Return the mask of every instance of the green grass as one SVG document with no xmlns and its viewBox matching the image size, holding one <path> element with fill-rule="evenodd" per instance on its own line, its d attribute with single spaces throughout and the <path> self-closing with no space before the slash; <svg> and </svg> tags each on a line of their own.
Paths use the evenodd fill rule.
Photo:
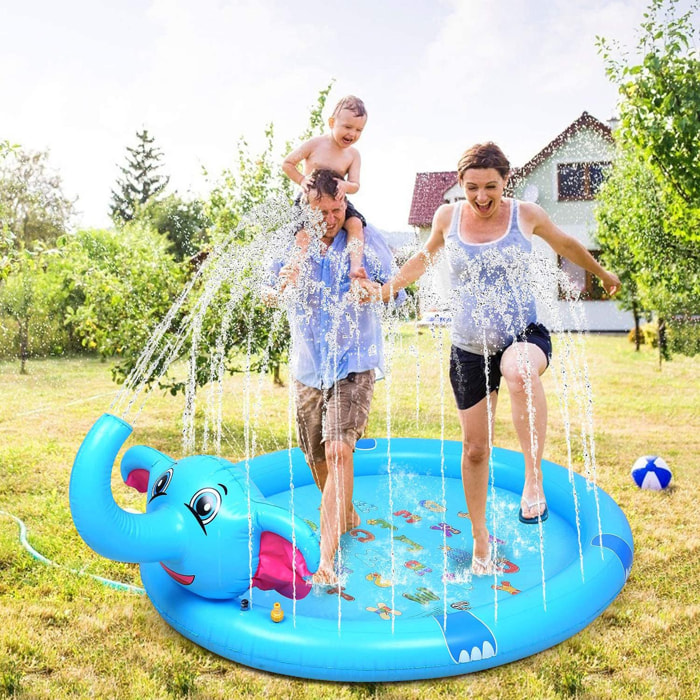
<svg viewBox="0 0 700 700">
<path fill-rule="evenodd" d="M 589 336 L 584 344 L 594 399 L 594 419 L 599 483 L 624 509 L 633 530 L 636 551 L 633 572 L 625 588 L 605 612 L 580 633 L 556 647 L 516 663 L 451 679 L 399 684 L 334 684 L 296 680 L 255 671 L 215 656 L 176 634 L 164 623 L 144 596 L 118 591 L 71 571 L 75 569 L 139 585 L 138 567 L 108 561 L 91 552 L 74 531 L 68 506 L 70 466 L 84 434 L 117 394 L 107 364 L 89 358 L 31 361 L 28 376 L 19 375 L 17 363 L 0 362 L 0 510 L 11 512 L 27 524 L 31 545 L 62 567 L 50 567 L 32 558 L 20 545 L 16 523 L 0 515 L 0 697 L 41 698 L 376 698 L 695 698 L 700 681 L 700 598 L 697 569 L 699 542 L 695 497 L 700 486 L 700 400 L 697 389 L 697 359 L 676 358 L 659 372 L 656 352 L 645 348 L 639 353 L 622 337 Z M 432 349 L 439 339 L 405 328 L 396 347 L 391 379 L 378 385 L 368 434 L 459 438 L 445 362 Z M 252 430 L 247 437 L 257 453 L 287 447 L 289 389 L 273 386 L 269 378 L 252 377 L 247 391 L 243 375 L 226 381 L 224 455 L 234 461 L 246 453 L 246 435 L 243 418 L 247 398 Z M 179 456 L 182 399 L 153 394 L 135 421 L 135 440 Z M 636 456 L 651 453 L 663 454 L 674 471 L 673 487 L 662 493 L 642 492 L 633 485 L 628 472 Z M 555 373 L 547 372 L 550 414 L 546 458 L 565 464 L 566 442 L 554 386 Z M 496 444 L 517 449 L 507 398 L 503 392 L 497 414 Z M 143 499 L 120 484 L 115 472 L 113 484 L 117 500 L 124 505 L 139 505 Z M 582 468 L 581 457 L 574 452 L 575 467 Z"/>
</svg>

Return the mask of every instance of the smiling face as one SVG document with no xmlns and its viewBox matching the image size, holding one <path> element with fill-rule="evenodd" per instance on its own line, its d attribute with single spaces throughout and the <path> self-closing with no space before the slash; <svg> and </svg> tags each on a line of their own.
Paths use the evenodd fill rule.
<svg viewBox="0 0 700 700">
<path fill-rule="evenodd" d="M 460 182 L 464 190 L 467 202 L 476 215 L 481 218 L 489 218 L 497 212 L 503 196 L 507 180 L 501 176 L 495 168 L 469 168 L 462 174 Z"/>
<path fill-rule="evenodd" d="M 367 120 L 367 116 L 356 116 L 350 109 L 341 109 L 337 116 L 330 117 L 329 122 L 332 137 L 336 144 L 341 148 L 348 148 L 358 141 L 363 130 Z"/>
<path fill-rule="evenodd" d="M 314 191 L 310 190 L 308 201 L 311 208 L 317 211 L 321 216 L 324 228 L 324 233 L 323 238 L 325 243 L 329 244 L 337 234 L 345 223 L 346 205 L 345 200 L 338 200 L 328 195 L 322 195 L 317 198 Z"/>
<path fill-rule="evenodd" d="M 150 490 L 147 513 L 155 512 L 163 507 L 180 511 L 178 536 L 188 540 L 178 559 L 161 561 L 161 566 L 173 579 L 193 592 L 210 598 L 227 598 L 234 592 L 245 590 L 249 584 L 249 568 L 240 564 L 248 560 L 248 515 L 247 498 L 233 474 L 213 458 L 197 456 L 186 458 L 155 476 Z"/>
</svg>

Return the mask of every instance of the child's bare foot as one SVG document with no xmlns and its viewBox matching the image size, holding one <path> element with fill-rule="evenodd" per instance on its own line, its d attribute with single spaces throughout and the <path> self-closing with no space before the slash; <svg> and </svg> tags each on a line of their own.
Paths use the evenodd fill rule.
<svg viewBox="0 0 700 700">
<path fill-rule="evenodd" d="M 353 507 L 353 510 L 351 516 L 349 525 L 345 529 L 343 534 L 357 527 L 361 524 L 361 519 L 359 515 Z"/>
<path fill-rule="evenodd" d="M 332 567 L 328 568 L 321 565 L 314 575 L 312 576 L 312 585 L 334 585 L 338 584 L 338 578 Z"/>
</svg>

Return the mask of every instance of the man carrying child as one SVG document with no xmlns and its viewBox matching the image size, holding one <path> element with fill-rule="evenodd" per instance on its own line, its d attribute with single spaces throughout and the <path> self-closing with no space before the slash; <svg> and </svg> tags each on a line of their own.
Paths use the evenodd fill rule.
<svg viewBox="0 0 700 700">
<path fill-rule="evenodd" d="M 342 535 L 360 523 L 353 504 L 353 455 L 355 444 L 366 428 L 375 382 L 383 373 L 383 335 L 379 307 L 375 304 L 359 304 L 357 298 L 363 286 L 371 281 L 382 283 L 392 275 L 392 256 L 380 232 L 368 225 L 364 229 L 363 273 L 351 283 L 346 222 L 345 198 L 338 198 L 338 173 L 319 169 L 308 178 L 305 198 L 312 213 L 322 218 L 317 230 L 306 231 L 311 240 L 301 261 L 285 264 L 279 271 L 275 291 L 286 300 L 292 338 L 290 369 L 294 382 L 298 439 L 321 494 L 321 562 L 313 583 L 332 584 L 338 582 L 333 562 Z"/>
</svg>

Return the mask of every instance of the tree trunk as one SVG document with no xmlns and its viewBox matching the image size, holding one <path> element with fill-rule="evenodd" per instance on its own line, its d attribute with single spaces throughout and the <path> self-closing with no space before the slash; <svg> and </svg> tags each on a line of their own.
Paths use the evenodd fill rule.
<svg viewBox="0 0 700 700">
<path fill-rule="evenodd" d="M 638 305 L 635 300 L 632 305 L 633 317 L 634 317 L 635 339 L 635 350 L 638 352 L 640 349 L 641 342 L 640 319 L 639 314 Z"/>
<path fill-rule="evenodd" d="M 662 360 L 669 360 L 666 332 L 666 324 L 665 319 L 659 317 L 658 322 L 659 353 L 659 365 L 661 370 Z"/>
<path fill-rule="evenodd" d="M 285 386 L 281 378 L 281 374 L 280 372 L 281 368 L 281 364 L 278 362 L 273 365 L 273 380 L 274 384 L 280 386 Z"/>
<path fill-rule="evenodd" d="M 19 346 L 20 368 L 20 374 L 24 375 L 28 374 L 26 367 L 26 363 L 29 356 L 29 324 L 28 319 L 18 319 L 19 327 Z"/>
</svg>

